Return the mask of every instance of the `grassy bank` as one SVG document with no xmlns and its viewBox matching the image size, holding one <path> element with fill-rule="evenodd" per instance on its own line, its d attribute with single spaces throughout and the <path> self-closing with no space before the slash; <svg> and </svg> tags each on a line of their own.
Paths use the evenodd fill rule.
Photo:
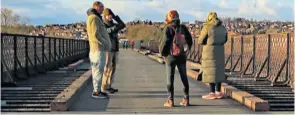
<svg viewBox="0 0 295 115">
<path fill-rule="evenodd" d="M 159 40 L 161 39 L 163 35 L 161 34 L 163 34 L 161 29 L 154 26 L 148 25 L 133 25 L 131 26 L 127 26 L 127 30 L 126 37 L 127 39 L 140 40 L 145 40 L 143 41 L 150 40 Z"/>
<path fill-rule="evenodd" d="M 34 30 L 34 27 L 32 26 L 19 25 L 17 26 L 7 26 L 1 25 L 1 32 L 3 33 L 18 34 L 28 34 Z"/>
</svg>

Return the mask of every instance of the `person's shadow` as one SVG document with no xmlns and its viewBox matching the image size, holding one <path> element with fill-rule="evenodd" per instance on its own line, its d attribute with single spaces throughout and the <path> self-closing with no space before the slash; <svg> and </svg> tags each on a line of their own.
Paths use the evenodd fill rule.
<svg viewBox="0 0 295 115">
<path fill-rule="evenodd" d="M 107 110 L 109 102 L 109 99 L 101 99 L 93 98 L 92 95 L 92 82 L 88 82 L 87 87 L 81 92 L 79 96 L 77 96 L 75 102 L 70 106 L 69 110 L 72 111 L 79 111 L 96 112 L 105 112 Z"/>
</svg>

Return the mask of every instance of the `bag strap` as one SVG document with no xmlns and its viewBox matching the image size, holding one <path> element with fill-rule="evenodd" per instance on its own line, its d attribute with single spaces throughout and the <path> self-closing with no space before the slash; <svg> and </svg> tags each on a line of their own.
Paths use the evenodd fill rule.
<svg viewBox="0 0 295 115">
<path fill-rule="evenodd" d="M 170 25 L 171 26 L 168 26 L 174 30 L 173 43 L 175 41 L 176 33 L 177 33 L 176 28 Z M 180 30 L 179 33 L 181 33 L 182 25 L 180 25 L 180 29 L 179 27 Z"/>
</svg>

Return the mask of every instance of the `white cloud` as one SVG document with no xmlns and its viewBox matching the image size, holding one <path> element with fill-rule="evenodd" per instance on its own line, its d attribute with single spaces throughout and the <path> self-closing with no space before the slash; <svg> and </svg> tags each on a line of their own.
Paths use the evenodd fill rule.
<svg viewBox="0 0 295 115">
<path fill-rule="evenodd" d="M 228 8 L 227 0 L 220 0 L 220 2 L 219 6 L 222 8 Z"/>
<path fill-rule="evenodd" d="M 150 6 L 155 7 L 159 7 L 164 5 L 165 1 L 163 1 L 153 0 L 153 1 L 148 3 Z"/>
<path fill-rule="evenodd" d="M 205 19 L 205 15 L 207 15 L 203 12 L 199 11 L 187 11 L 184 13 L 191 15 L 196 18 L 199 19 Z"/>
<path fill-rule="evenodd" d="M 13 6 L 3 6 L 6 8 L 12 9 L 13 11 L 14 12 L 20 15 L 20 16 L 24 16 L 32 18 L 46 17 L 44 18 L 54 16 L 55 13 L 53 12 L 47 11 L 45 12 L 41 10 L 38 10 L 30 8 L 19 7 Z"/>
<path fill-rule="evenodd" d="M 238 14 L 248 14 L 249 12 L 249 7 L 247 3 L 248 0 L 246 1 L 247 0 L 243 0 L 240 6 L 239 5 Z"/>
<path fill-rule="evenodd" d="M 266 0 L 257 0 L 257 4 L 258 8 L 259 9 L 263 12 L 268 14 L 269 15 L 273 15 L 273 16 L 277 15 L 276 11 L 275 10 L 268 7 L 267 4 Z"/>
<path fill-rule="evenodd" d="M 128 21 L 136 19 L 145 19 L 160 20 L 164 20 L 165 15 L 168 11 L 173 9 L 179 11 L 181 18 L 192 21 L 196 19 L 205 19 L 208 12 L 213 11 L 217 12 L 219 17 L 227 17 L 225 16 L 238 17 L 236 16 L 251 18 L 266 18 L 279 19 L 283 19 L 284 14 L 292 12 L 294 15 L 294 6 L 287 0 L 284 1 L 268 0 L 213 0 L 209 1 L 199 0 L 100 0 L 105 6 L 112 9 L 116 15 L 118 13 L 123 20 Z M 64 14 L 68 14 L 66 18 L 77 18 L 76 20 L 84 21 L 86 18 L 86 13 L 87 9 L 91 7 L 93 2 L 97 0 L 29 0 L 23 1 L 15 0 L 3 0 L 2 5 L 4 2 L 4 7 L 8 6 L 15 10 L 18 13 L 22 15 L 27 15 L 31 18 L 36 18 L 40 17 L 45 18 L 49 17 L 52 18 L 59 17 Z M 291 8 L 289 12 L 287 8 Z M 13 7 L 11 6 L 13 3 Z M 280 9 L 284 8 L 284 10 Z"/>
<path fill-rule="evenodd" d="M 45 4 L 44 7 L 45 8 L 53 10 L 57 10 L 57 7 L 55 5 L 49 4 Z"/>
<path fill-rule="evenodd" d="M 243 0 L 239 8 L 238 9 L 238 14 L 245 15 L 253 16 L 254 15 L 260 15 L 265 14 L 275 16 L 277 15 L 277 12 L 273 9 L 269 7 L 268 6 L 267 1 L 265 0 L 252 0 L 252 2 L 248 0 Z"/>
</svg>

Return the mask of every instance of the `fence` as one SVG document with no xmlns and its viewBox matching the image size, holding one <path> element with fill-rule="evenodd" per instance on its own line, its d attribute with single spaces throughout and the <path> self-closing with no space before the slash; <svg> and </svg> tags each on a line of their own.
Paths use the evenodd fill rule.
<svg viewBox="0 0 295 115">
<path fill-rule="evenodd" d="M 25 79 L 31 75 L 34 75 L 38 73 L 44 73 L 45 71 L 57 69 L 60 67 L 65 66 L 70 63 L 83 58 L 87 57 L 89 49 L 88 41 L 84 40 L 66 39 L 46 37 L 32 36 L 11 34 L 7 34 L 1 33 L 1 75 L 2 85 L 8 83 L 14 83 L 18 79 Z"/>
<path fill-rule="evenodd" d="M 273 85 L 289 85 L 293 88 L 294 72 L 294 34 L 264 34 L 262 35 L 253 35 L 233 36 L 229 36 L 227 42 L 224 47 L 225 47 L 225 57 L 226 55 L 225 62 L 226 70 L 234 75 L 241 77 L 252 76 L 254 80 L 267 79 L 271 81 Z M 198 63 L 201 63 L 202 50 L 202 46 L 196 43 L 194 39 L 192 49 L 187 53 L 188 60 Z M 158 42 L 154 42 L 154 45 L 147 45 L 148 49 L 155 49 L 159 44 Z"/>
</svg>

